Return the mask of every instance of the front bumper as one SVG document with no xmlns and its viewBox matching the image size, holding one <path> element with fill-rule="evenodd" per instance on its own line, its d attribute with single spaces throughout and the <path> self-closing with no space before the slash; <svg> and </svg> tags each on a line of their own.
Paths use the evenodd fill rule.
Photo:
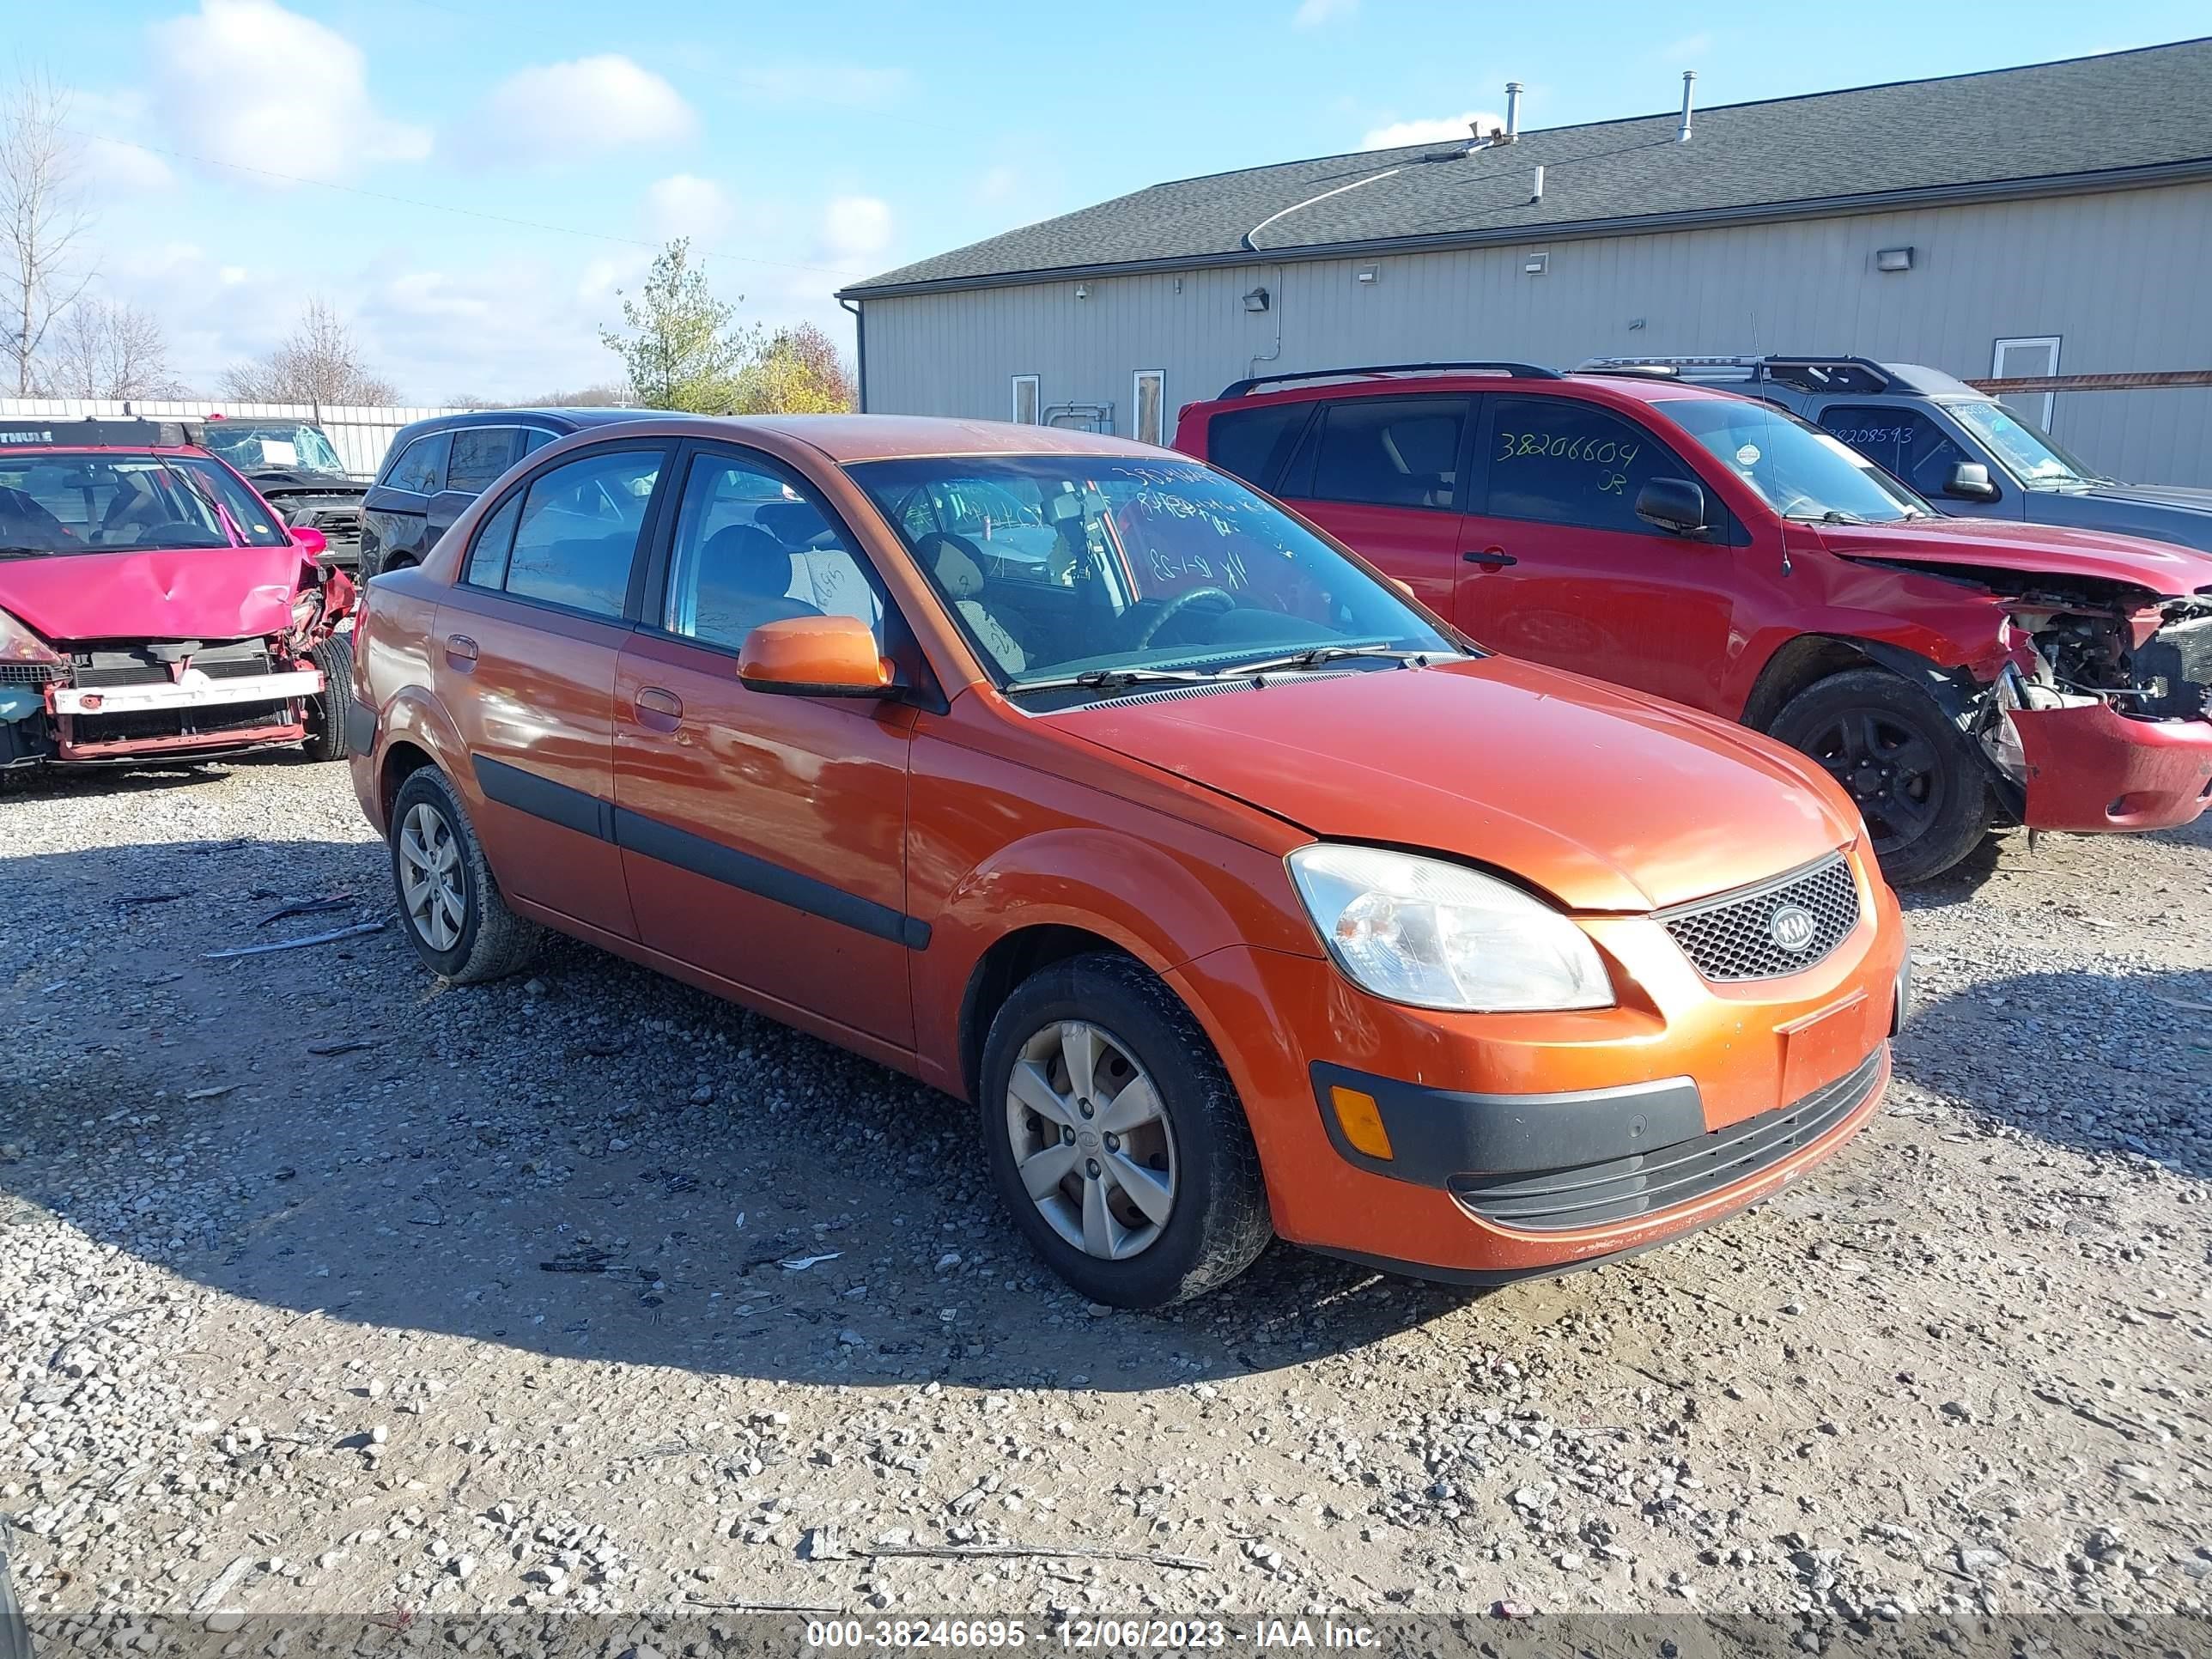
<svg viewBox="0 0 2212 1659">
<path fill-rule="evenodd" d="M 246 678 L 213 678 L 189 672 L 178 682 L 91 689 L 57 686 L 50 692 L 50 710 L 56 714 L 113 714 L 161 710 L 203 708 L 236 704 L 278 702 L 322 694 L 325 681 L 320 671 L 309 669 Z"/>
<path fill-rule="evenodd" d="M 294 669 L 275 673 L 238 677 L 212 677 L 188 669 L 178 681 L 88 688 L 54 684 L 46 689 L 46 700 L 54 728 L 53 760 L 60 763 L 95 764 L 158 756 L 173 757 L 224 752 L 298 742 L 306 737 L 304 699 L 322 695 L 326 681 L 319 669 Z"/>
<path fill-rule="evenodd" d="M 1862 900 L 1860 923 L 1828 957 L 1792 977 L 1732 984 L 1705 981 L 1652 917 L 1580 917 L 1607 962 L 1623 1002 L 1613 1009 L 1534 1015 L 1452 1015 L 1387 1003 L 1357 989 L 1327 960 L 1239 946 L 1206 955 L 1169 975 L 1205 1022 L 1240 1091 L 1264 1165 L 1276 1231 L 1290 1240 L 1344 1256 L 1465 1282 L 1494 1282 L 1594 1264 L 1675 1237 L 1759 1201 L 1834 1152 L 1877 1111 L 1888 1074 L 1887 1040 L 1906 1006 L 1905 934 L 1893 894 L 1854 859 Z M 1328 1100 L 1339 1082 L 1375 1098 L 1395 1157 L 1378 1160 L 1349 1145 Z M 1531 1186 L 1565 1199 L 1534 1216 L 1509 1188 Z"/>
<path fill-rule="evenodd" d="M 2057 708 L 2009 710 L 2026 762 L 2026 800 L 2021 822 L 2031 829 L 2081 832 L 2156 830 L 2191 823 L 2212 805 L 2212 720 L 2159 720 L 2132 718 L 2104 703 Z"/>
</svg>

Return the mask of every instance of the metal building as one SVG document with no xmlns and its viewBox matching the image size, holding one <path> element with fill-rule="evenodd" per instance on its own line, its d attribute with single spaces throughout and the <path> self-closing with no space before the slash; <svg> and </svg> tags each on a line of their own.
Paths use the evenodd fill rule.
<svg viewBox="0 0 2212 1659">
<path fill-rule="evenodd" d="M 1966 379 L 2212 369 L 2212 38 L 2028 67 L 1699 109 L 1686 75 L 1679 112 L 1269 166 L 1164 184 L 883 274 L 841 295 L 859 316 L 863 403 L 869 410 L 1086 424 L 1154 441 L 1172 435 L 1176 406 L 1269 370 L 1452 358 L 1507 357 L 1568 365 L 1598 354 L 1844 353 L 1928 364 Z M 2012 395 L 2010 400 L 2100 470 L 2137 481 L 2212 483 L 2212 387 Z"/>
</svg>

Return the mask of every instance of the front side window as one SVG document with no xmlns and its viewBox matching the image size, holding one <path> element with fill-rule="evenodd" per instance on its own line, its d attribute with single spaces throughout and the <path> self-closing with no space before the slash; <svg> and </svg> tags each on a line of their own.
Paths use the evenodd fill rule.
<svg viewBox="0 0 2212 1659">
<path fill-rule="evenodd" d="M 1660 534 L 1635 515 L 1635 500 L 1644 485 L 1658 477 L 1695 477 L 1653 434 L 1640 426 L 1595 404 L 1566 398 L 1498 397 L 1487 441 L 1487 515 L 1626 533 Z"/>
<path fill-rule="evenodd" d="M 1982 438 L 2022 486 L 2033 489 L 2053 490 L 2103 482 L 2094 471 L 2059 447 L 2046 433 L 2020 414 L 1998 401 L 1961 400 L 1948 405 L 1955 417 Z"/>
<path fill-rule="evenodd" d="M 1934 514 L 1928 503 L 1838 439 L 1772 405 L 1729 398 L 1655 399 L 1654 407 L 1759 495 L 1779 515 L 1799 521 L 1847 524 L 1893 522 Z"/>
<path fill-rule="evenodd" d="M 27 556 L 82 552 L 286 545 L 290 535 L 255 494 L 226 467 L 210 459 L 173 455 L 63 453 L 0 459 L 0 556 Z"/>
<path fill-rule="evenodd" d="M 1342 400 L 1326 406 L 1316 437 L 1310 440 L 1311 483 L 1304 485 L 1304 461 L 1292 470 L 1302 477 L 1299 492 L 1321 501 L 1450 510 L 1455 505 L 1461 441 L 1470 404 L 1464 398 L 1425 396 L 1401 398 L 1372 397 Z"/>
<path fill-rule="evenodd" d="M 512 594 L 604 617 L 619 617 L 625 609 L 632 565 L 647 510 L 665 455 L 653 448 L 588 454 L 552 469 L 530 482 L 522 501 L 507 562 L 505 590 Z"/>
<path fill-rule="evenodd" d="M 1820 414 L 1820 426 L 1921 493 L 1932 495 L 1942 492 L 1957 465 L 1972 459 L 1965 449 L 1924 412 L 1911 408 L 1871 405 L 1831 405 Z"/>
<path fill-rule="evenodd" d="M 521 428 L 501 426 L 462 428 L 453 433 L 444 489 L 479 494 L 496 481 L 521 454 Z"/>
<path fill-rule="evenodd" d="M 872 571 L 817 504 L 763 461 L 711 453 L 696 457 L 690 469 L 675 534 L 662 624 L 671 633 L 731 649 L 739 648 L 748 633 L 766 622 L 840 614 L 867 623 L 884 647 L 884 603 Z"/>
<path fill-rule="evenodd" d="M 858 463 L 846 469 L 895 528 L 938 597 L 1010 691 L 1069 689 L 1073 676 L 1180 671 L 1191 678 L 1300 653 L 1353 653 L 1381 667 L 1395 660 L 1385 653 L 1453 655 L 1457 648 L 1393 590 L 1244 485 L 1193 461 L 1083 455 L 962 456 Z M 1009 504 L 968 530 L 947 529 L 946 502 Z"/>
<path fill-rule="evenodd" d="M 442 489 L 453 435 L 450 431 L 428 434 L 412 441 L 402 453 L 385 479 L 387 487 L 424 495 L 434 494 Z"/>
</svg>

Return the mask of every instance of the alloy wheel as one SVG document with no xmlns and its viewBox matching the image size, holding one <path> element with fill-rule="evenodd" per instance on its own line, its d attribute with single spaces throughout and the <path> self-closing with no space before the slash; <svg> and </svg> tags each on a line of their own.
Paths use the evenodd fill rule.
<svg viewBox="0 0 2212 1659">
<path fill-rule="evenodd" d="M 1945 782 L 1942 758 L 1931 739 L 1911 726 L 1882 711 L 1861 708 L 1844 710 L 1811 746 L 1814 757 L 1844 787 L 1859 807 L 1879 854 L 1885 855 L 1913 842 L 1933 824 L 1944 805 Z"/>
<path fill-rule="evenodd" d="M 404 908 L 417 935 L 434 951 L 444 952 L 454 949 L 462 937 L 467 914 L 466 889 L 458 842 L 443 815 L 428 802 L 417 802 L 403 820 L 398 843 L 399 878 Z"/>
<path fill-rule="evenodd" d="M 1156 1086 L 1125 1045 L 1102 1028 L 1085 1021 L 1054 1021 L 1024 1042 L 1009 1079 L 1006 1121 L 1019 1178 L 1042 1216 L 1064 1242 L 1095 1258 L 1120 1261 L 1138 1255 L 1156 1242 L 1172 1215 L 1177 1191 L 1177 1162 L 1173 1127 Z"/>
</svg>

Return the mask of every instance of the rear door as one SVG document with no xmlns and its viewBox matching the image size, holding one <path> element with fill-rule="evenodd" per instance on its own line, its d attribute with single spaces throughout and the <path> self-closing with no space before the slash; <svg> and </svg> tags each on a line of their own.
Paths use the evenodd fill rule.
<svg viewBox="0 0 2212 1659">
<path fill-rule="evenodd" d="M 882 650 L 901 655 L 897 617 L 860 544 L 799 474 L 755 450 L 717 444 L 690 448 L 674 507 L 659 599 L 621 655 L 615 704 L 617 835 L 643 944 L 750 993 L 757 1001 L 908 1049 L 914 1044 L 908 960 L 928 932 L 907 915 L 904 845 L 913 708 L 905 702 L 767 694 L 738 682 L 738 651 L 751 628 L 787 617 L 842 614 L 869 623 Z"/>
<path fill-rule="evenodd" d="M 425 434 L 411 441 L 393 459 L 364 499 L 362 562 L 371 574 L 403 564 L 419 564 L 434 538 L 427 535 L 427 514 L 432 499 L 443 489 L 453 435 L 451 429 Z"/>
<path fill-rule="evenodd" d="M 1732 653 L 1740 562 L 1727 540 L 1691 541 L 1644 523 L 1633 511 L 1638 493 L 1655 477 L 1684 478 L 1705 489 L 1710 514 L 1724 520 L 1725 509 L 1699 474 L 1646 424 L 1589 401 L 1514 392 L 1486 397 L 1468 522 L 1470 559 L 1461 566 L 1458 621 L 1480 641 L 1505 653 L 1649 690 L 1698 707 L 1718 709 L 1717 682 Z"/>
<path fill-rule="evenodd" d="M 525 453 L 526 430 L 516 425 L 459 427 L 453 431 L 447 468 L 441 490 L 429 500 L 426 510 L 426 546 L 434 545 L 465 510 Z"/>
<path fill-rule="evenodd" d="M 1821 408 L 1815 419 L 1820 427 L 1949 513 L 2016 519 L 2023 516 L 2020 494 L 2002 466 L 1996 463 L 1978 446 L 1971 447 L 1933 411 L 1903 404 L 1874 404 L 1832 402 Z M 1948 497 L 1945 493 L 1955 467 L 1963 463 L 1983 463 L 2002 491 L 1998 501 L 1988 502 Z"/>
<path fill-rule="evenodd" d="M 582 925 L 626 939 L 637 936 L 614 833 L 614 692 L 619 654 L 630 636 L 642 570 L 639 554 L 668 461 L 665 443 L 643 441 L 599 447 L 521 479 L 481 522 L 467 550 L 461 579 L 441 599 L 432 650 L 440 700 L 455 720 L 470 760 L 477 823 L 495 873 L 505 889 Z"/>
<path fill-rule="evenodd" d="M 1453 619 L 1464 541 L 1462 482 L 1475 400 L 1465 394 L 1415 393 L 1336 398 L 1322 403 L 1277 484 L 1276 494 L 1392 576 L 1407 584 L 1422 602 L 1440 615 Z"/>
</svg>

